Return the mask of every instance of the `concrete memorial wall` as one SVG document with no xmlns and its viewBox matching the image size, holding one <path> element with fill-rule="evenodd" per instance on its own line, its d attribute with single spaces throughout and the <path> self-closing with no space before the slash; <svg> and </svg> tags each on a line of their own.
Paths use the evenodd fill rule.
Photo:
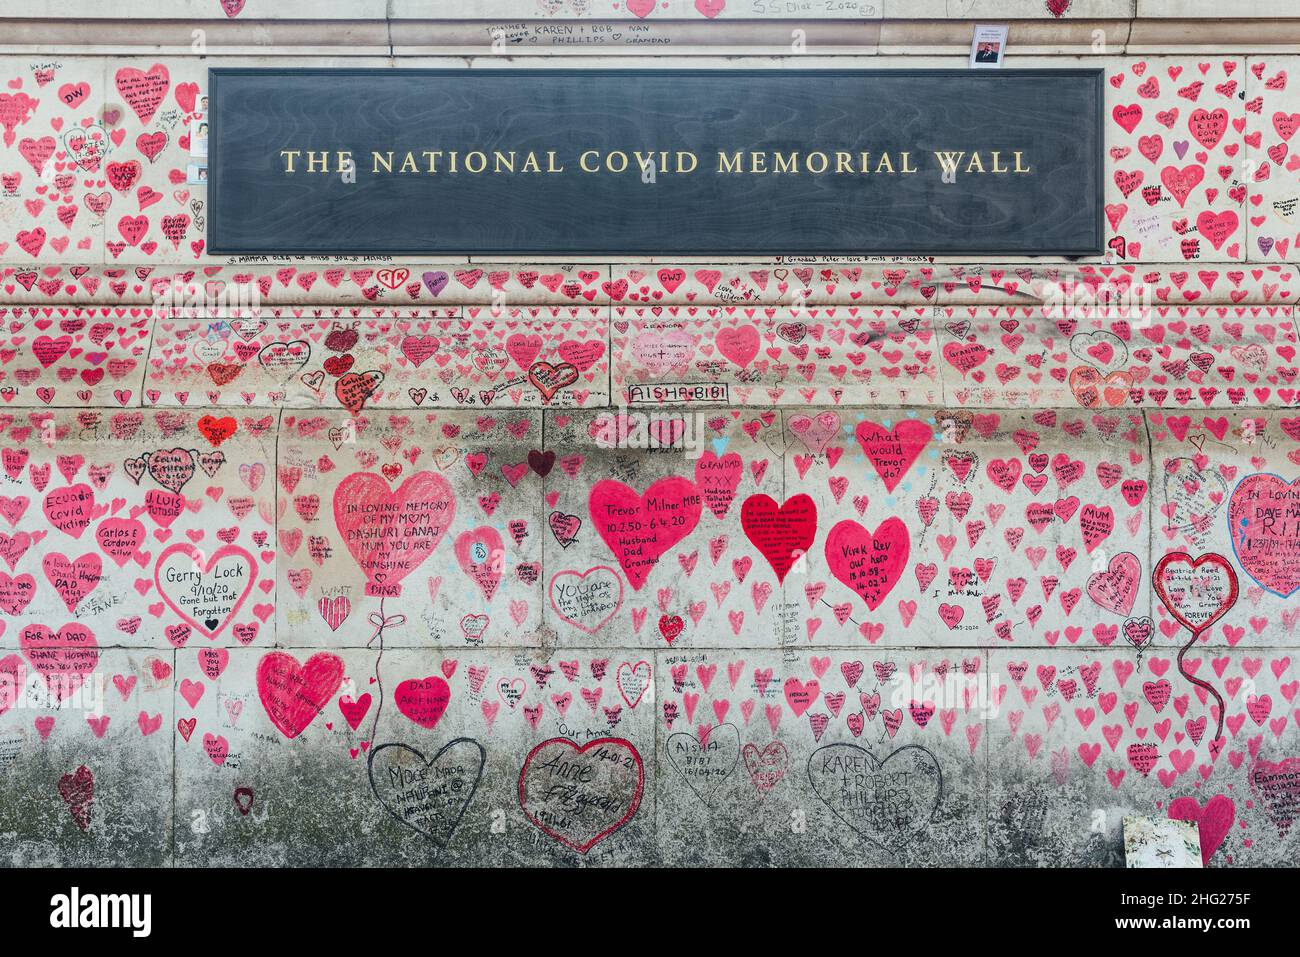
<svg viewBox="0 0 1300 957">
<path fill-rule="evenodd" d="M 1195 821 L 1207 866 L 1292 864 L 1300 851 L 1300 361 L 1294 305 L 1300 291 L 1300 47 L 1266 49 L 1264 16 L 1294 16 L 1290 4 L 1130 0 L 790 3 L 761 0 L 479 0 L 436 15 L 419 3 L 190 0 L 160 24 L 155 3 L 37 0 L 0 7 L 0 164 L 0 856 L 6 864 L 1123 865 L 1122 818 L 1133 814 Z M 1076 260 L 486 257 L 214 257 L 206 252 L 207 186 L 188 179 L 210 66 L 543 67 L 554 37 L 618 48 L 619 56 L 564 49 L 564 66 L 961 68 L 973 21 L 1012 22 L 1007 67 L 1104 69 L 1105 254 Z M 851 52 L 745 53 L 818 22 L 868 31 Z M 1239 16 L 1235 44 L 1218 44 L 1195 19 Z M 437 47 L 439 35 L 474 55 L 400 56 L 399 45 Z M 258 57 L 245 24 L 287 39 Z M 65 32 L 57 50 L 33 40 L 40 23 Z"/>
</svg>

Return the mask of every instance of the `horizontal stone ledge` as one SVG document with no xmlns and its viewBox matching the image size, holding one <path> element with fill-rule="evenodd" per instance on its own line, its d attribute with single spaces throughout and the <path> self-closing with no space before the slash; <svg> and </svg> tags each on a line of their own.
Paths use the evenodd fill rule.
<svg viewBox="0 0 1300 957">
<path fill-rule="evenodd" d="M 1292 53 L 1300 51 L 1300 18 L 1263 20 L 1215 20 L 1211 26 L 1204 21 L 1194 20 L 1141 19 L 1132 21 L 1125 52 L 1136 55 L 1154 53 L 1209 53 L 1218 54 L 1234 52 L 1263 53 Z M 1292 7 L 1293 13 L 1300 8 Z"/>
<path fill-rule="evenodd" d="M 1034 56 L 1115 54 L 1124 52 L 1130 26 L 1128 20 L 1086 20 L 1064 21 L 1012 20 L 999 22 L 1009 26 L 1005 64 L 1009 68 L 1016 67 L 1016 56 Z M 881 24 L 877 53 L 882 56 L 965 55 L 969 53 L 974 21 L 925 20 L 921 21 L 886 21 Z"/>
<path fill-rule="evenodd" d="M 210 56 L 241 56 L 281 52 L 362 55 L 480 55 L 494 52 L 591 55 L 607 50 L 618 55 L 657 55 L 687 52 L 703 54 L 743 50 L 750 55 L 787 54 L 796 40 L 818 55 L 951 55 L 968 53 L 975 20 L 831 19 L 805 18 L 732 20 L 724 24 L 686 21 L 487 19 L 439 20 L 296 19 L 251 21 L 127 19 L 7 19 L 0 53 L 62 52 L 87 54 L 112 53 L 192 55 L 196 31 L 201 31 Z M 1217 20 L 1211 31 L 1204 20 L 1190 19 L 993 19 L 1009 25 L 1008 66 L 1017 55 L 1069 55 L 1204 52 L 1216 53 L 1285 52 L 1300 49 L 1300 18 Z"/>
<path fill-rule="evenodd" d="M 264 55 L 289 50 L 300 56 L 320 50 L 329 55 L 386 55 L 391 52 L 387 23 L 381 20 L 289 21 L 254 21 L 250 22 L 166 20 L 26 20 L 1 21 L 0 53 L 19 54 L 62 52 L 81 54 L 159 54 L 193 56 L 197 30 L 202 32 L 201 38 L 210 56 Z"/>
<path fill-rule="evenodd" d="M 1082 17 L 1122 19 L 1271 19 L 1295 16 L 1292 0 L 1076 0 L 1048 6 L 1037 0 L 967 0 L 960 11 L 951 0 L 855 0 L 833 4 L 798 4 L 780 0 L 637 0 L 620 6 L 592 4 L 586 0 L 466 0 L 455 4 L 413 0 L 226 0 L 219 4 L 205 0 L 173 0 L 167 6 L 172 18 L 189 21 L 218 20 L 241 25 L 301 20 L 330 21 L 354 19 L 401 22 L 430 20 L 457 21 L 493 19 L 530 20 L 564 23 L 609 20 L 628 23 L 690 22 L 724 29 L 738 22 L 790 18 L 788 10 L 797 9 L 803 19 L 921 20 L 978 16 L 988 21 L 1024 19 L 1068 24 Z M 150 20 L 158 18 L 159 6 L 154 0 L 122 0 L 109 4 L 93 0 L 33 0 L 23 11 L 33 19 Z"/>
<path fill-rule="evenodd" d="M 1058 406 L 1098 411 L 1291 408 L 1300 403 L 1300 368 L 1292 306 L 1159 306 L 1136 315 L 1122 311 L 1062 314 L 1039 306 L 912 305 L 750 306 L 516 306 L 500 309 L 472 305 L 431 308 L 309 306 L 269 307 L 249 314 L 160 314 L 150 307 L 0 306 L 7 335 L 0 398 L 4 408 L 249 408 L 410 412 L 452 409 L 576 411 L 626 407 L 651 414 L 669 408 L 761 410 L 799 406 L 951 406 L 982 410 Z"/>
<path fill-rule="evenodd" d="M 1212 25 L 1201 19 L 1141 19 L 1029 20 L 986 18 L 978 22 L 1004 23 L 1009 26 L 1006 64 L 1014 67 L 1016 55 L 1050 55 L 1170 54 L 1187 52 L 1228 53 L 1288 53 L 1300 47 L 1300 8 L 1295 8 L 1290 17 L 1267 19 L 1216 19 Z M 887 20 L 880 22 L 879 55 L 911 55 L 968 53 L 974 20 Z"/>
<path fill-rule="evenodd" d="M 1241 18 L 1286 18 L 1296 15 L 1293 0 L 1136 0 L 1134 15 L 1137 20 L 1152 20 L 1211 19 L 1217 22 L 1231 21 Z"/>
<path fill-rule="evenodd" d="M 598 55 L 607 51 L 618 56 L 693 53 L 705 54 L 790 55 L 797 44 L 816 55 L 868 55 L 876 53 L 880 32 L 879 21 L 811 19 L 731 22 L 725 31 L 710 23 L 599 21 L 518 21 L 488 20 L 453 23 L 436 21 L 394 21 L 390 25 L 394 56 L 452 54 L 469 56 Z"/>
<path fill-rule="evenodd" d="M 333 260 L 249 263 L 183 268 L 172 266 L 0 265 L 0 304 L 50 306 L 96 305 L 139 306 L 223 315 L 265 307 L 296 309 L 349 305 L 367 309 L 477 306 L 508 310 L 517 306 L 584 307 L 729 306 L 742 307 L 837 305 L 1027 305 L 1050 302 L 1068 292 L 1070 308 L 1135 304 L 1139 306 L 1291 306 L 1300 296 L 1300 272 L 1295 265 L 1184 264 L 1067 266 L 1036 263 L 996 262 L 954 264 L 915 259 L 886 262 L 857 259 L 778 258 L 764 261 L 667 260 L 663 263 L 409 261 L 396 263 Z"/>
</svg>

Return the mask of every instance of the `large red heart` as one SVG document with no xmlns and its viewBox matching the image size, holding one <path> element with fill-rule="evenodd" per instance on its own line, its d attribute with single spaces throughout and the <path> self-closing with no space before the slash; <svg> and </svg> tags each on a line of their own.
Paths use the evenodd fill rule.
<svg viewBox="0 0 1300 957">
<path fill-rule="evenodd" d="M 1235 820 L 1235 803 L 1225 795 L 1220 794 L 1213 797 L 1202 807 L 1194 797 L 1181 797 L 1170 802 L 1168 812 L 1169 819 L 1196 822 L 1199 831 L 1203 865 L 1208 866 L 1211 859 L 1228 834 Z"/>
<path fill-rule="evenodd" d="M 593 486 L 589 495 L 589 511 L 596 529 L 619 563 L 633 588 L 639 591 L 661 555 L 692 532 L 699 522 L 704 499 L 695 484 L 682 477 L 667 477 L 654 482 L 642 495 L 619 481 L 603 479 Z"/>
<path fill-rule="evenodd" d="M 83 831 L 87 831 L 91 822 L 94 793 L 94 775 L 85 765 L 81 765 L 74 772 L 63 775 L 58 782 L 58 791 L 70 810 L 74 820 Z"/>
<path fill-rule="evenodd" d="M 19 640 L 20 649 L 36 671 L 42 675 L 52 696 L 57 703 L 70 698 L 94 671 L 99 662 L 99 647 L 94 633 L 83 624 L 74 622 L 63 625 L 57 633 L 44 624 L 27 625 L 21 632 Z"/>
<path fill-rule="evenodd" d="M 758 793 L 765 796 L 785 777 L 789 763 L 789 754 L 785 745 L 779 741 L 773 741 L 761 749 L 755 744 L 745 744 L 742 753 L 746 767 Z"/>
<path fill-rule="evenodd" d="M 155 585 L 167 605 L 187 623 L 209 638 L 215 638 L 234 618 L 253 589 L 258 573 L 258 564 L 247 550 L 237 545 L 226 545 L 209 555 L 186 543 L 176 543 L 160 554 L 155 570 Z"/>
<path fill-rule="evenodd" d="M 147 72 L 134 67 L 121 67 L 115 74 L 116 88 L 144 125 L 148 124 L 158 109 L 170 85 L 170 75 L 167 67 L 160 63 L 154 63 Z"/>
<path fill-rule="evenodd" d="M 98 555 L 90 553 L 73 560 L 60 553 L 45 554 L 42 563 L 44 574 L 63 601 L 69 614 L 73 614 L 77 606 L 101 581 L 102 562 Z"/>
<path fill-rule="evenodd" d="M 267 654 L 260 660 L 257 672 L 258 693 L 272 724 L 291 740 L 304 731 L 339 689 L 343 680 L 344 664 L 337 655 L 322 652 L 314 655 L 303 665 L 287 652 L 276 651 Z"/>
<path fill-rule="evenodd" d="M 793 495 L 781 507 L 770 497 L 764 494 L 755 494 L 744 501 L 741 512 L 741 524 L 746 536 L 775 570 L 779 583 L 783 581 L 796 560 L 804 555 L 811 546 L 815 537 L 817 524 L 817 513 L 814 501 L 806 494 Z"/>
<path fill-rule="evenodd" d="M 744 370 L 757 355 L 761 344 L 758 330 L 751 324 L 734 328 L 722 328 L 716 334 L 715 339 L 720 354 Z"/>
<path fill-rule="evenodd" d="M 1126 618 L 1132 610 L 1141 586 L 1142 572 L 1139 558 L 1130 552 L 1121 552 L 1111 558 L 1108 567 L 1091 575 L 1087 580 L 1086 589 L 1088 596 L 1101 607 Z"/>
<path fill-rule="evenodd" d="M 907 564 L 910 548 L 910 537 L 906 525 L 898 517 L 889 517 L 872 533 L 854 520 L 843 520 L 832 527 L 825 544 L 825 556 L 831 573 L 860 596 L 871 611 L 875 611 L 898 582 Z"/>
<path fill-rule="evenodd" d="M 1233 491 L 1228 508 L 1229 529 L 1235 554 L 1244 571 L 1267 590 L 1282 597 L 1289 597 L 1300 590 L 1300 537 L 1283 517 L 1300 506 L 1300 478 L 1289 481 L 1273 473 L 1256 473 L 1244 477 Z"/>
<path fill-rule="evenodd" d="M 552 577 L 549 588 L 551 606 L 562 620 L 590 635 L 600 630 L 616 615 L 623 602 L 623 583 L 615 570 L 605 565 L 599 565 L 582 572 L 563 568 Z"/>
<path fill-rule="evenodd" d="M 1175 620 L 1195 634 L 1204 632 L 1227 613 L 1236 602 L 1238 595 L 1238 579 L 1229 561 L 1222 555 L 1207 553 L 1195 559 L 1183 551 L 1164 555 L 1156 565 L 1153 575 L 1153 585 L 1158 595 Z M 1208 569 L 1206 574 L 1197 574 L 1200 569 Z"/>
<path fill-rule="evenodd" d="M 934 434 L 933 428 L 924 422 L 909 419 L 900 422 L 892 429 L 887 429 L 873 422 L 863 421 L 856 427 L 856 438 L 890 493 L 896 488 Z"/>
<path fill-rule="evenodd" d="M 411 475 L 394 491 L 382 476 L 371 472 L 354 473 L 343 480 L 335 491 L 333 503 L 336 524 L 346 546 L 367 578 L 366 593 L 382 597 L 400 595 L 400 581 L 431 555 L 445 534 L 455 515 L 456 498 L 447 480 L 434 472 L 423 471 Z"/>
<path fill-rule="evenodd" d="M 577 368 L 569 363 L 553 364 L 545 360 L 534 363 L 529 369 L 527 376 L 529 381 L 541 394 L 545 402 L 549 403 L 556 393 L 577 381 L 580 374 Z"/>
<path fill-rule="evenodd" d="M 448 683 L 441 677 L 435 675 L 419 679 L 409 679 L 402 682 L 395 688 L 394 701 L 399 711 L 416 724 L 431 730 L 435 727 L 445 712 L 450 701 L 451 692 Z"/>
<path fill-rule="evenodd" d="M 624 739 L 608 737 L 593 740 L 581 746 L 566 738 L 552 738 L 537 745 L 525 758 L 519 777 L 519 801 L 524 814 L 539 829 L 557 841 L 583 854 L 630 821 L 637 812 L 644 789 L 644 768 L 642 758 L 633 745 Z"/>
<path fill-rule="evenodd" d="M 361 373 L 348 372 L 336 380 L 335 393 L 341 405 L 354 415 L 359 413 L 368 399 L 378 390 L 384 379 L 384 374 L 377 370 L 369 370 Z"/>
</svg>

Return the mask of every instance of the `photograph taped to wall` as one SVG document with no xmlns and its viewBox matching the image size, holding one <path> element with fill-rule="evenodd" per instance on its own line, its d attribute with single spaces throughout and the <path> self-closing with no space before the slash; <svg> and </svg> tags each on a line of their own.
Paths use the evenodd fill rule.
<svg viewBox="0 0 1300 957">
<path fill-rule="evenodd" d="M 1001 68 L 1006 51 L 1009 29 L 1006 25 L 994 26 L 976 24 L 971 44 L 970 65 L 972 69 L 994 69 Z"/>
</svg>

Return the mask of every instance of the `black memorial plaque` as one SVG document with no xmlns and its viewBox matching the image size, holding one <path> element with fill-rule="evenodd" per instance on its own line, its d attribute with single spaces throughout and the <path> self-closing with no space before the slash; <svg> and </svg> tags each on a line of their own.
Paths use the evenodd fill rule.
<svg viewBox="0 0 1300 957">
<path fill-rule="evenodd" d="M 1103 250 L 1103 87 L 1101 70 L 562 70 L 212 69 L 210 73 L 210 251 L 216 254 L 480 254 L 1095 255 Z"/>
</svg>

